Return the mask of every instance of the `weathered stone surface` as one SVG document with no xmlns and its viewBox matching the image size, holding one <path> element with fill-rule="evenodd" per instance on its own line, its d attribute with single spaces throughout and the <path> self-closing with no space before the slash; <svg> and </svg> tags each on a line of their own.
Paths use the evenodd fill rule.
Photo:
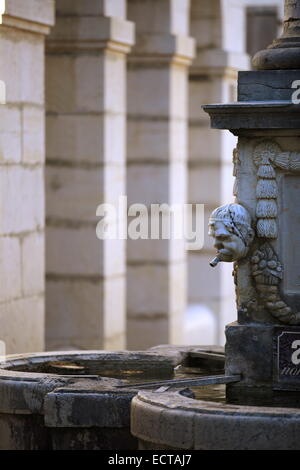
<svg viewBox="0 0 300 470">
<path fill-rule="evenodd" d="M 5 100 L 1 103 L 0 118 L 3 123 L 0 138 L 0 185 L 1 189 L 0 202 L 1 221 L 0 226 L 0 257 L 1 261 L 0 298 L 0 320 L 1 340 L 5 342 L 7 353 L 43 350 L 44 346 L 44 265 L 43 261 L 44 227 L 44 178 L 43 169 L 45 152 L 44 131 L 44 46 L 45 38 L 54 22 L 54 2 L 50 0 L 29 0 L 25 2 L 18 0 L 5 0 L 1 5 L 0 32 L 0 57 L 1 79 L 5 85 Z"/>
<path fill-rule="evenodd" d="M 24 167 L 20 165 L 13 165 L 5 166 L 0 166 L 1 203 L 1 211 L 0 234 L 18 234 L 27 231 L 35 231 L 44 227 L 44 203 L 43 180 L 43 173 L 42 168 L 38 166 L 33 168 Z"/>
<path fill-rule="evenodd" d="M 38 415 L 30 415 L 22 414 L 24 415 L 12 414 L 0 414 L 0 450 L 29 450 L 27 449 L 36 450 L 45 450 L 49 449 L 50 442 L 49 437 L 49 433 L 44 424 L 43 417 Z"/>
<path fill-rule="evenodd" d="M 274 328 L 273 341 L 273 388 L 276 390 L 281 390 L 300 391 L 300 371 L 298 357 L 299 351 L 298 349 L 300 337 L 300 327 L 283 326 Z"/>
<path fill-rule="evenodd" d="M 39 232 L 33 232 L 24 237 L 21 242 L 22 258 L 22 288 L 25 295 L 30 296 L 44 294 L 44 282 L 45 264 L 44 257 L 45 259 L 44 246 L 44 234 Z M 32 253 L 35 253 L 34 260 L 34 264 L 32 258 Z"/>
<path fill-rule="evenodd" d="M 293 82 L 299 79 L 299 71 L 295 70 L 271 70 L 267 71 L 255 71 L 239 72 L 238 79 L 238 100 L 243 102 L 252 101 L 272 101 L 270 100 L 279 101 L 281 100 L 286 101 L 292 101 L 292 94 L 296 91 L 292 86 Z"/>
<path fill-rule="evenodd" d="M 44 0 L 41 3 L 40 0 L 29 0 L 25 3 L 17 0 L 5 0 L 5 11 L 4 20 L 6 15 L 18 18 L 27 21 L 50 27 L 54 25 L 54 9 L 53 0 Z"/>
<path fill-rule="evenodd" d="M 224 356 L 224 348 L 220 346 L 211 345 L 203 346 L 196 346 L 164 345 L 159 345 L 149 349 L 149 351 L 153 351 L 161 354 L 171 356 L 176 361 L 182 365 L 186 366 L 195 367 L 197 366 L 205 368 L 206 362 L 205 356 L 201 358 L 201 353 L 207 354 L 211 354 L 215 355 Z M 209 362 L 209 368 L 213 365 L 220 365 L 220 362 L 214 363 L 214 359 L 210 357 Z"/>
<path fill-rule="evenodd" d="M 280 129 L 286 130 L 293 129 L 295 136 L 299 134 L 300 123 L 299 110 L 299 105 L 293 104 L 289 101 L 261 101 L 253 101 L 241 102 L 218 105 L 207 105 L 202 107 L 210 114 L 212 127 L 218 129 L 230 129 L 236 135 L 242 134 L 244 130 L 254 130 L 258 131 L 267 130 L 276 130 L 277 136 Z"/>
<path fill-rule="evenodd" d="M 114 1 L 108 0 L 104 0 L 95 3 L 94 0 L 85 0 L 83 4 L 81 0 L 60 0 L 58 6 L 58 14 L 76 14 L 80 15 L 85 14 L 91 16 L 96 15 L 117 16 L 121 18 L 125 17 L 126 8 L 126 4 L 125 0 Z"/>
<path fill-rule="evenodd" d="M 44 349 L 44 301 L 43 294 L 40 293 L 39 295 L 27 296 L 4 302 L 0 304 L 1 339 L 5 340 L 6 350 L 8 354 L 21 350 L 25 353 L 29 352 L 33 350 L 38 351 Z M 33 330 L 35 333 L 33 336 Z"/>
<path fill-rule="evenodd" d="M 0 163 L 20 163 L 22 158 L 21 138 L 22 134 L 21 121 L 21 116 L 22 114 L 18 108 L 13 106 L 8 107 L 4 108 L 1 104 L 0 109 L 0 118 L 3 125 L 1 134 L 0 139 Z"/>
<path fill-rule="evenodd" d="M 194 400 L 173 392 L 157 393 L 142 391 L 132 400 L 131 425 L 131 433 L 142 441 L 140 448 L 154 449 L 209 450 L 299 450 L 300 414 L 298 409 L 267 408 L 254 406 L 246 407 Z"/>
<path fill-rule="evenodd" d="M 22 159 L 25 164 L 44 164 L 45 156 L 45 133 L 44 129 L 45 123 L 45 113 L 43 108 L 28 105 L 23 107 L 22 112 L 23 131 L 22 135 L 23 155 Z M 31 95 L 30 90 L 26 92 Z M 28 95 L 28 100 L 31 98 Z M 39 72 L 43 74 L 43 71 Z"/>
<path fill-rule="evenodd" d="M 252 62 L 255 69 L 261 70 L 265 70 L 272 69 L 270 70 L 283 69 L 295 69 L 299 68 L 299 48 L 297 47 L 287 49 L 283 48 L 273 49 L 272 52 L 272 58 L 268 50 L 262 51 L 254 57 Z"/>
<path fill-rule="evenodd" d="M 122 450 L 138 450 L 138 443 L 136 438 L 132 436 L 128 427 L 116 428 L 105 428 L 100 431 L 96 428 L 92 427 L 90 428 L 81 428 L 77 429 L 71 428 L 64 428 L 50 429 L 49 432 L 51 436 L 52 450 L 113 450 L 117 451 Z"/>
<path fill-rule="evenodd" d="M 44 409 L 46 426 L 53 427 L 90 427 L 95 426 L 109 428 L 114 428 L 129 427 L 130 421 L 130 402 L 136 393 L 135 391 L 117 390 L 113 390 L 114 380 L 106 387 L 99 383 L 96 386 L 92 383 L 88 381 L 79 388 L 77 384 L 62 389 L 58 388 L 53 392 L 48 394 L 45 400 Z"/>
<path fill-rule="evenodd" d="M 252 62 L 254 67 L 259 70 L 276 69 L 299 69 L 300 67 L 299 57 L 300 41 L 299 27 L 300 17 L 300 4 L 299 0 L 285 0 L 284 30 L 281 36 L 277 39 L 266 49 L 258 52 L 253 58 Z"/>
<path fill-rule="evenodd" d="M 242 378 L 240 384 L 250 385 L 255 386 L 256 384 L 265 385 L 271 385 L 273 378 L 273 329 L 272 325 L 249 324 L 245 325 L 236 323 L 226 326 L 226 344 L 225 351 L 226 355 L 225 370 L 225 374 L 241 374 Z"/>
<path fill-rule="evenodd" d="M 106 297 L 103 293 L 104 282 L 101 276 L 71 276 L 48 275 L 46 302 L 49 315 L 47 319 L 47 344 L 49 350 L 62 349 L 87 349 L 92 346 L 95 350 L 102 347 L 112 350 L 125 346 L 124 339 L 125 317 L 125 293 L 123 276 L 113 276 L 107 277 L 105 285 L 106 289 Z M 110 323 L 104 323 L 103 315 L 106 309 L 109 304 Z M 82 325 L 82 315 L 83 311 L 88 311 L 90 315 Z M 114 295 L 117 289 L 118 295 Z M 61 326 L 57 330 L 57 324 Z"/>
<path fill-rule="evenodd" d="M 20 241 L 16 238 L 5 237 L 0 239 L 0 255 L 1 263 L 0 286 L 0 297 L 2 302 L 14 299 L 21 297 L 22 281 L 21 256 L 21 250 Z"/>
<path fill-rule="evenodd" d="M 170 352 L 167 347 L 157 351 L 141 351 L 127 352 L 90 351 L 54 352 L 7 356 L 7 360 L 0 363 L 0 449 L 95 449 L 137 449 L 137 439 L 130 434 L 130 402 L 138 390 L 130 383 L 130 379 L 143 381 L 143 377 L 155 379 L 171 377 L 175 366 L 181 362 L 183 348 L 185 357 L 190 352 L 189 347 L 172 347 Z M 124 379 L 129 380 L 128 387 Z M 118 385 L 126 385 L 121 389 Z"/>
</svg>

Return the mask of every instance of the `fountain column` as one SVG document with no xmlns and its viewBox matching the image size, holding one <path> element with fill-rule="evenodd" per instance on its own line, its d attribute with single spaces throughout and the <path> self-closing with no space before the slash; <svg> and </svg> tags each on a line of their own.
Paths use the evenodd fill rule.
<svg viewBox="0 0 300 470">
<path fill-rule="evenodd" d="M 228 129 L 238 137 L 238 145 L 234 153 L 235 191 L 235 204 L 221 208 L 213 213 L 210 222 L 210 230 L 216 241 L 218 261 L 235 261 L 234 267 L 238 321 L 226 327 L 226 374 L 242 374 L 241 382 L 227 387 L 228 399 L 244 401 L 244 395 L 275 396 L 292 398 L 291 391 L 300 390 L 300 237 L 300 211 L 298 202 L 300 193 L 300 110 L 297 89 L 300 72 L 300 0 L 286 0 L 284 32 L 269 48 L 256 54 L 253 60 L 255 71 L 240 72 L 238 82 L 238 101 L 234 103 L 204 106 L 205 110 L 210 114 L 212 127 L 218 129 Z"/>
</svg>

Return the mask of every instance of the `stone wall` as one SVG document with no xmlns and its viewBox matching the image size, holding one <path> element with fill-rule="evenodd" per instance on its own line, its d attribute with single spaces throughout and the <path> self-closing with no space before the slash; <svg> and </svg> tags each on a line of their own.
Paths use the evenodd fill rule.
<svg viewBox="0 0 300 470">
<path fill-rule="evenodd" d="M 6 0 L 0 28 L 0 79 L 6 84 L 6 104 L 0 104 L 1 133 L 0 138 L 0 271 L 0 335 L 8 353 L 38 351 L 44 349 L 44 168 L 45 150 L 44 117 L 44 39 L 54 21 L 54 6 L 52 0 L 26 0 L 26 9 L 22 0 Z"/>
</svg>

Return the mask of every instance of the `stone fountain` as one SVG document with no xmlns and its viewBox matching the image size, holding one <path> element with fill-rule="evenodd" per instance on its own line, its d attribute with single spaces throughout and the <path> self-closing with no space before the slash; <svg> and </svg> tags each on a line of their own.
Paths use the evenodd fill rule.
<svg viewBox="0 0 300 470">
<path fill-rule="evenodd" d="M 300 78 L 300 0 L 286 0 L 284 34 L 267 49 L 257 54 L 253 60 L 256 71 L 239 73 L 238 102 L 205 106 L 215 129 L 228 129 L 239 138 L 233 157 L 235 182 L 234 200 L 212 212 L 208 229 L 215 242 L 216 256 L 211 262 L 212 269 L 217 269 L 220 262 L 234 263 L 233 273 L 236 286 L 237 321 L 226 328 L 226 343 L 225 358 L 221 349 L 198 347 L 157 347 L 148 351 L 122 352 L 92 351 L 53 352 L 6 357 L 0 364 L 0 449 L 105 449 L 109 450 L 158 449 L 300 449 L 300 210 L 297 203 L 300 193 L 300 108 L 294 88 Z"/>
<path fill-rule="evenodd" d="M 203 376 L 213 369 L 223 372 L 224 366 L 224 353 L 222 348 L 160 346 L 147 351 L 81 351 L 49 352 L 6 356 L 0 363 L 0 450 L 133 450 L 138 448 L 138 441 L 130 432 L 130 406 L 132 398 L 143 388 L 157 389 L 160 382 L 170 381 L 179 395 L 192 395 L 187 386 L 204 379 L 197 377 L 201 368 Z"/>
<path fill-rule="evenodd" d="M 300 449 L 300 208 L 299 204 L 300 188 L 300 106 L 295 89 L 300 83 L 300 39 L 300 0 L 285 0 L 284 32 L 269 48 L 258 53 L 253 59 L 254 71 L 238 73 L 238 102 L 203 106 L 204 110 L 209 113 L 213 129 L 229 129 L 239 139 L 233 155 L 234 175 L 236 179 L 234 190 L 235 200 L 215 210 L 211 215 L 209 223 L 210 235 L 214 238 L 217 254 L 210 264 L 215 270 L 220 262 L 233 262 L 233 274 L 236 287 L 237 321 L 226 327 L 225 376 L 239 379 L 227 381 L 225 399 L 221 402 L 210 400 L 195 400 L 172 393 L 171 389 L 163 393 L 141 392 L 133 399 L 131 430 L 140 439 L 140 449 Z"/>
</svg>

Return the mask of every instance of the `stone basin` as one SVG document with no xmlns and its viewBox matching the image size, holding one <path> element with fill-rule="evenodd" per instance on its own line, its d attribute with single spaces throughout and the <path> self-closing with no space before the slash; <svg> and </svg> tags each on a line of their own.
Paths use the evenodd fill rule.
<svg viewBox="0 0 300 470">
<path fill-rule="evenodd" d="M 130 402 L 139 390 L 133 384 L 151 380 L 172 379 L 175 367 L 186 367 L 199 366 L 198 354 L 209 350 L 220 353 L 220 348 L 215 349 L 202 347 L 170 347 L 162 346 L 146 351 L 89 351 L 53 352 L 7 356 L 0 364 L 0 449 L 6 450 L 23 449 L 29 450 L 50 449 L 56 450 L 63 449 L 124 449 L 129 450 L 137 448 L 138 441 L 130 432 Z M 206 371 L 208 364 L 200 357 L 200 362 Z"/>
<path fill-rule="evenodd" d="M 161 393 L 142 390 L 133 398 L 131 408 L 131 431 L 134 436 L 139 439 L 139 449 L 164 450 L 168 449 L 185 450 L 300 450 L 299 438 L 300 434 L 300 409 L 259 406 L 248 406 L 227 404 L 224 399 L 213 400 L 214 396 L 218 397 L 218 393 L 206 392 L 206 400 L 189 398 L 177 392 L 168 391 Z M 208 400 L 211 394 L 211 401 Z"/>
</svg>

